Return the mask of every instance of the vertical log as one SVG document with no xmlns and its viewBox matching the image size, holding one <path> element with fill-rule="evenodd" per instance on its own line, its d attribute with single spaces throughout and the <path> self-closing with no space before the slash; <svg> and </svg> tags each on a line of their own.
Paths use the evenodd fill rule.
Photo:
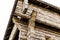
<svg viewBox="0 0 60 40">
<path fill-rule="evenodd" d="M 14 26 L 12 30 L 11 34 L 9 38 L 9 40 L 13 40 L 14 39 L 16 34 L 18 30 L 19 23 L 17 23 L 17 19 L 16 21 L 15 17 L 13 17 L 12 20 L 14 24 Z M 21 19 L 21 18 L 20 17 L 20 19 Z"/>
<path fill-rule="evenodd" d="M 18 29 L 16 25 L 14 25 L 13 29 L 9 38 L 9 40 L 13 40 L 16 34 Z"/>
<path fill-rule="evenodd" d="M 27 36 L 27 40 L 32 40 L 31 37 L 33 34 L 34 33 L 35 21 L 37 13 L 35 12 L 33 12 L 30 20 L 29 19 L 28 31 Z"/>
<path fill-rule="evenodd" d="M 18 40 L 21 40 L 20 35 L 21 37 L 21 31 L 19 31 L 19 36 Z"/>
<path fill-rule="evenodd" d="M 22 25 L 20 25 L 22 24 L 18 25 L 19 32 L 19 36 L 18 40 L 20 40 L 27 39 L 26 34 L 27 36 L 27 32 L 24 25 L 23 27 L 23 23 Z"/>
</svg>

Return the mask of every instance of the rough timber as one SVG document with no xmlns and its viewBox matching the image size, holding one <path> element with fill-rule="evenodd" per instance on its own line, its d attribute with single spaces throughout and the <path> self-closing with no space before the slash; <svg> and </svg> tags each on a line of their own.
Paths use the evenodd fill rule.
<svg viewBox="0 0 60 40">
<path fill-rule="evenodd" d="M 39 1 L 35 1 L 35 0 L 29 0 L 28 2 L 27 0 L 22 1 L 22 0 L 18 0 L 17 5 L 15 11 L 11 20 L 12 22 L 11 23 L 10 26 L 7 29 L 10 32 L 6 33 L 7 35 L 4 37 L 4 40 L 60 40 L 60 14 L 59 15 L 60 11 L 59 11 L 60 9 L 55 7 L 55 6 L 52 5 L 46 6 L 46 7 L 40 4 L 37 4 L 40 5 L 40 6 L 35 5 L 36 3 L 39 3 Z M 51 6 L 51 8 L 56 9 L 56 10 L 51 10 L 49 9 L 50 7 Z M 40 1 L 41 3 L 44 3 L 44 2 Z M 44 5 L 49 5 L 45 3 Z M 32 3 L 32 2 L 34 2 Z M 45 7 L 45 8 L 44 7 Z M 58 11 L 57 10 L 58 10 Z M 13 27 L 13 28 L 12 28 Z M 11 30 L 11 31 L 10 31 Z"/>
</svg>

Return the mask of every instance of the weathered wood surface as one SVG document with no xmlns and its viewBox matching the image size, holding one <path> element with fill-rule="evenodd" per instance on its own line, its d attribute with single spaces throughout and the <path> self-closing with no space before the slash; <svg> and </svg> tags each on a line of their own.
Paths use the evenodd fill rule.
<svg viewBox="0 0 60 40">
<path fill-rule="evenodd" d="M 16 34 L 17 30 L 19 30 L 19 34 L 17 35 L 19 35 L 18 40 L 28 39 L 27 38 L 27 26 L 20 23 L 19 23 L 18 19 L 17 21 L 15 17 L 13 17 L 12 20 L 15 26 L 14 26 L 10 36 L 9 39 L 10 40 L 14 40 L 14 38 Z"/>
<path fill-rule="evenodd" d="M 12 30 L 9 39 L 8 40 L 14 40 L 16 34 L 18 29 L 19 30 L 19 34 L 18 35 L 19 35 L 18 40 L 60 40 L 60 32 L 54 31 L 53 30 L 50 30 L 50 28 L 48 29 L 48 28 L 45 28 L 47 24 L 48 26 L 51 26 L 60 29 L 60 15 L 58 13 L 46 9 L 41 7 L 38 7 L 32 4 L 30 4 L 28 5 L 28 3 L 25 4 L 25 3 L 22 3 L 22 1 L 18 1 L 18 3 L 17 3 L 17 7 L 16 7 L 15 14 L 13 15 L 18 16 L 15 18 L 15 17 L 12 18 L 12 21 L 14 23 L 14 26 Z M 23 21 L 20 20 L 22 16 L 23 18 L 29 19 L 29 22 L 28 25 L 23 23 Z M 35 21 L 39 22 L 39 23 L 42 23 L 45 24 L 45 26 L 43 25 L 41 26 L 41 24 L 39 26 L 35 25 Z M 24 15 L 23 10 L 26 10 L 24 8 L 27 8 L 27 12 Z M 23 7 L 25 5 L 25 7 Z M 27 1 L 27 0 L 24 0 Z M 16 18 L 18 18 L 16 19 Z M 23 4 L 23 5 L 22 4 Z M 43 26 L 44 26 L 44 27 Z"/>
<path fill-rule="evenodd" d="M 33 10 L 37 12 L 37 17 L 36 17 L 36 21 L 38 21 L 39 23 L 42 23 L 46 25 L 49 25 L 49 26 L 55 27 L 55 28 L 60 29 L 60 15 L 58 13 L 54 12 L 41 7 L 37 7 L 38 6 L 32 5 L 32 4 L 28 6 L 28 10 L 32 9 Z M 26 18 L 29 19 L 31 16 L 28 15 L 27 14 L 24 14 L 22 13 L 22 9 L 20 7 L 22 7 L 22 4 L 21 5 L 19 1 L 17 5 L 18 7 L 16 9 L 15 13 L 16 15 L 21 16 Z M 21 3 L 23 3 L 21 2 Z M 20 5 L 19 4 L 20 4 Z"/>
<path fill-rule="evenodd" d="M 8 40 L 14 40 L 14 38 L 16 34 L 18 29 L 16 25 L 14 25 L 13 29 L 10 36 Z"/>
<path fill-rule="evenodd" d="M 32 34 L 31 37 L 33 40 L 37 40 L 35 39 L 40 40 L 40 39 L 45 40 L 54 40 L 52 39 L 56 40 L 60 40 L 60 34 L 59 36 L 56 32 L 56 34 L 51 32 L 48 30 L 42 29 L 43 27 L 41 29 L 37 27 L 34 28 L 34 33 L 30 33 Z M 20 27 L 20 31 L 22 32 L 19 32 L 23 34 L 19 35 L 21 37 L 18 37 L 22 39 L 20 40 L 27 39 L 28 38 L 27 33 L 28 29 L 29 30 L 26 24 L 19 22 L 18 21 L 17 23 L 18 19 L 13 19 L 16 20 L 17 20 L 16 23 L 18 24 L 18 27 Z M 20 24 L 21 25 L 19 25 L 19 24 Z"/>
<path fill-rule="evenodd" d="M 28 40 L 32 40 L 34 39 L 30 37 L 34 34 L 35 30 L 34 32 L 35 25 L 35 22 L 37 14 L 37 13 L 33 11 L 32 14 L 32 15 L 29 21 L 28 28 L 27 39 Z"/>
</svg>

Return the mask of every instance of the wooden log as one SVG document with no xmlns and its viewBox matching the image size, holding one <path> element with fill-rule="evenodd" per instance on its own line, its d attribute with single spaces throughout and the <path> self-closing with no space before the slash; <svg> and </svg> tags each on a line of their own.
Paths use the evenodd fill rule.
<svg viewBox="0 0 60 40">
<path fill-rule="evenodd" d="M 18 29 L 16 25 L 14 25 L 13 29 L 10 36 L 8 40 L 13 40 L 16 34 Z"/>
<path fill-rule="evenodd" d="M 60 29 L 60 25 L 59 22 L 58 24 L 59 20 L 57 20 L 54 22 L 53 23 L 54 19 L 51 21 L 51 19 L 44 18 L 44 16 L 42 14 L 41 17 L 37 17 L 36 20 L 37 22 L 42 23 L 46 25 L 48 25 L 55 28 Z M 29 16 L 25 14 L 21 14 L 23 15 L 19 14 L 21 15 L 17 14 L 15 14 L 13 15 L 24 17 L 22 18 L 30 19 L 30 16 Z M 57 23 L 57 21 L 58 21 L 58 22 Z"/>
<path fill-rule="evenodd" d="M 14 36 L 15 37 L 18 30 L 19 25 L 18 27 L 19 23 L 17 23 L 17 19 L 16 21 L 14 17 L 13 16 L 12 20 L 14 24 L 14 26 L 10 35 L 9 40 L 14 40 Z"/>
<path fill-rule="evenodd" d="M 53 33 L 53 32 L 51 32 L 51 30 L 48 30 L 47 31 L 43 27 L 39 29 L 39 28 L 35 29 L 34 33 L 35 32 L 34 35 L 32 34 L 33 37 L 40 39 L 40 37 L 38 37 L 39 35 L 47 35 L 50 40 L 51 38 L 49 38 L 49 35 L 53 35 L 56 36 L 58 40 L 60 40 L 58 39 L 60 37 L 60 35 L 58 35 L 58 33 L 55 32 Z M 23 24 L 21 22 L 18 22 L 19 20 L 18 19 L 15 19 L 15 20 L 18 20 L 15 23 L 18 23 L 17 27 L 19 25 L 20 26 L 20 25 L 23 25 L 21 26 L 22 27 L 24 26 L 24 28 L 27 28 L 25 26 L 27 26 L 26 24 Z M 43 40 L 45 40 L 45 38 L 42 38 Z M 22 36 L 25 39 L 25 37 Z M 34 35 L 36 35 L 35 37 Z M 55 37 L 54 39 L 56 39 Z M 42 33 L 42 34 L 39 34 Z M 38 27 L 38 26 L 37 26 Z M 33 29 L 34 29 L 34 28 Z M 21 30 L 21 29 L 20 29 Z M 24 30 L 24 29 L 23 29 Z M 29 29 L 28 29 L 29 30 Z M 26 31 L 25 31 L 26 32 Z M 56 33 L 56 34 L 55 33 Z M 48 34 L 48 35 L 47 35 Z M 38 36 L 37 35 L 38 35 Z M 20 38 L 20 37 L 19 37 Z"/>
<path fill-rule="evenodd" d="M 48 10 L 40 7 L 37 7 L 33 5 L 29 5 L 28 8 L 32 9 L 37 12 L 37 16 L 36 21 L 40 23 L 42 23 L 49 26 L 59 29 L 60 29 L 60 15 L 58 13 L 51 11 Z M 30 19 L 31 16 L 21 13 L 17 12 L 16 11 L 14 15 L 24 17 L 22 18 Z"/>
<path fill-rule="evenodd" d="M 27 25 L 24 25 L 19 22 L 20 20 L 15 18 L 14 16 L 12 19 L 12 20 L 14 24 L 15 24 L 17 29 L 15 29 L 16 30 L 18 29 L 19 31 L 19 35 L 18 40 L 25 39 L 26 39 L 28 38 L 24 35 L 26 34 L 28 33 L 24 33 L 27 31 L 21 28 L 26 26 L 27 28 Z M 11 33 L 13 37 L 9 38 L 12 39 L 13 39 L 14 35 L 14 34 Z M 12 32 L 15 33 L 13 30 L 15 30 L 13 29 Z"/>
<path fill-rule="evenodd" d="M 34 40 L 30 37 L 34 35 L 34 34 L 35 22 L 37 13 L 33 11 L 32 15 L 29 21 L 28 27 L 28 31 L 27 36 L 28 37 L 27 40 Z"/>
</svg>

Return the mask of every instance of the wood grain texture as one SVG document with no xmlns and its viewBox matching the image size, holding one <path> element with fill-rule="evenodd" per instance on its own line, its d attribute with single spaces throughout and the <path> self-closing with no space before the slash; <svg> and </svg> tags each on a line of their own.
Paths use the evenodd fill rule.
<svg viewBox="0 0 60 40">
<path fill-rule="evenodd" d="M 54 27 L 58 29 L 60 29 L 60 15 L 57 13 L 46 9 L 41 7 L 37 7 L 37 6 L 31 4 L 30 6 L 29 4 L 28 10 L 29 8 L 37 12 L 38 13 L 37 16 L 36 21 L 40 22 L 38 23 L 44 23 L 42 24 L 48 25 Z M 24 17 L 28 19 L 32 16 L 30 16 L 25 14 L 23 14 L 17 11 L 16 12 L 15 11 L 16 15 Z"/>
</svg>

